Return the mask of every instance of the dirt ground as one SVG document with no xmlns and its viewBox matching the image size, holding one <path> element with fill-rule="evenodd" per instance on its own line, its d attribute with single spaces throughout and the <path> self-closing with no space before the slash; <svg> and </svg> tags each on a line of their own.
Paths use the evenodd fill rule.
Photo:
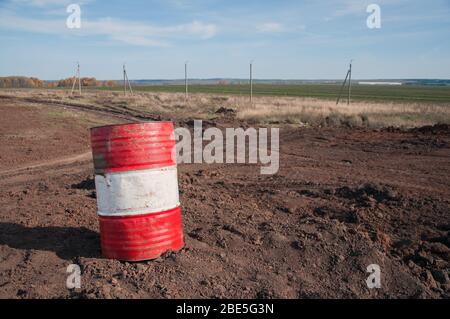
<svg viewBox="0 0 450 319">
<path fill-rule="evenodd" d="M 117 110 L 97 109 L 14 97 L 0 93 L 0 257 L 0 298 L 347 298 L 450 298 L 450 127 L 445 125 L 408 130 L 288 127 L 282 128 L 280 136 L 280 171 L 274 176 L 261 176 L 257 165 L 179 165 L 179 179 L 186 246 L 180 253 L 168 253 L 157 260 L 135 263 L 107 260 L 101 257 L 92 162 L 89 143 L 89 128 L 97 125 L 155 118 L 149 115 Z M 81 289 L 66 289 L 67 266 L 74 263 L 82 266 Z M 368 289 L 366 267 L 372 264 L 381 265 L 381 289 Z M 224 113 L 210 125 L 225 126 L 246 124 L 232 121 L 232 114 Z M 176 122 L 177 126 L 190 123 Z"/>
</svg>

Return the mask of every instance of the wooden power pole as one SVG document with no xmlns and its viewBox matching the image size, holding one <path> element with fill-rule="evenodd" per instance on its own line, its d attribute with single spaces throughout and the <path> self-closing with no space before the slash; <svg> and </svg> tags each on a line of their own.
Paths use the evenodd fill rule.
<svg viewBox="0 0 450 319">
<path fill-rule="evenodd" d="M 338 98 L 336 104 L 337 105 L 339 104 L 343 91 L 348 79 L 348 85 L 347 100 L 347 104 L 350 105 L 351 101 L 351 87 L 352 69 L 352 61 L 354 60 L 351 60 L 350 63 L 349 68 L 343 83 L 340 90 Z"/>
<path fill-rule="evenodd" d="M 251 105 L 253 101 L 253 73 L 252 75 L 253 71 L 253 61 L 251 61 L 250 64 L 250 101 Z"/>
<path fill-rule="evenodd" d="M 127 93 L 127 89 L 129 89 L 130 93 L 133 94 L 133 92 L 130 81 L 129 81 L 126 69 L 125 62 L 123 65 L 123 73 L 124 91 L 125 96 Z M 127 86 L 128 83 L 128 88 Z"/>
<path fill-rule="evenodd" d="M 187 102 L 188 98 L 188 61 L 186 61 L 185 64 L 185 99 Z"/>
<path fill-rule="evenodd" d="M 72 96 L 75 89 L 76 82 L 78 81 L 78 87 L 79 95 L 81 95 L 81 84 L 80 69 L 80 65 L 78 61 L 77 63 L 77 67 L 76 72 L 73 83 L 71 93 Z"/>
<path fill-rule="evenodd" d="M 349 70 L 349 77 L 348 94 L 348 98 L 347 100 L 349 106 L 351 102 L 351 88 L 352 82 L 351 84 L 352 76 L 352 60 L 350 61 Z"/>
<path fill-rule="evenodd" d="M 123 64 L 123 80 L 124 90 L 124 94 L 125 96 L 127 92 L 126 79 L 126 73 L 125 64 Z"/>
</svg>

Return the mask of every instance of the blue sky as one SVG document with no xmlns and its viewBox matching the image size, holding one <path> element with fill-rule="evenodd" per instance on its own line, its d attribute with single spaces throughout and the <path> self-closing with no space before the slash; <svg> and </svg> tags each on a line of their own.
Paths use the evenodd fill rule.
<svg viewBox="0 0 450 319">
<path fill-rule="evenodd" d="M 73 75 L 76 60 L 80 61 L 82 76 L 94 76 L 99 79 L 120 79 L 122 65 L 125 61 L 131 79 L 171 79 L 184 77 L 184 61 L 189 61 L 189 75 L 193 78 L 231 77 L 245 79 L 248 75 L 248 62 L 254 60 L 254 77 L 262 79 L 335 79 L 344 77 L 349 59 L 354 59 L 354 77 L 359 79 L 382 78 L 450 78 L 450 0 L 265 0 L 132 0 L 126 1 L 106 0 L 0 0 L 0 76 L 13 75 L 35 76 L 44 79 L 59 79 Z M 81 29 L 66 28 L 67 6 L 75 2 L 81 6 Z M 381 7 L 381 29 L 367 28 L 367 6 L 374 3 Z"/>
</svg>

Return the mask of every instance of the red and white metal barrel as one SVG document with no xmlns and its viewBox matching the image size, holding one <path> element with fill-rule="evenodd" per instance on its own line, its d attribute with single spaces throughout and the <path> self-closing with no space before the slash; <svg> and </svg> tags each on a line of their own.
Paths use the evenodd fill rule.
<svg viewBox="0 0 450 319">
<path fill-rule="evenodd" d="M 179 251 L 184 245 L 178 187 L 174 130 L 172 122 L 148 122 L 144 123 L 104 126 L 91 129 L 91 142 L 94 162 L 98 212 L 100 227 L 102 252 L 104 257 L 114 259 L 133 261 L 145 260 L 157 258 L 166 251 Z"/>
</svg>

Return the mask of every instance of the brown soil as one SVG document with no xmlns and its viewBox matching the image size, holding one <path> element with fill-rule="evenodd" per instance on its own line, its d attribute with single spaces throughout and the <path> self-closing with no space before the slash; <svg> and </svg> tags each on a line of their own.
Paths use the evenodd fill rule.
<svg viewBox="0 0 450 319">
<path fill-rule="evenodd" d="M 334 128 L 283 128 L 280 139 L 281 153 L 279 174 L 272 176 L 261 176 L 256 165 L 179 165 L 179 177 L 186 246 L 181 252 L 168 254 L 154 261 L 133 263 L 102 259 L 100 250 L 93 173 L 87 129 L 94 125 L 134 120 L 145 115 L 92 110 L 61 105 L 0 96 L 0 298 L 311 298 L 449 298 L 450 238 L 450 129 L 446 125 L 405 131 Z M 73 263 L 80 264 L 82 271 L 82 289 L 66 289 L 66 267 Z M 371 264 L 379 264 L 382 272 L 382 288 L 369 290 L 366 285 L 366 267 Z M 230 111 L 217 112 L 220 117 L 212 125 L 227 123 L 233 119 Z"/>
</svg>

